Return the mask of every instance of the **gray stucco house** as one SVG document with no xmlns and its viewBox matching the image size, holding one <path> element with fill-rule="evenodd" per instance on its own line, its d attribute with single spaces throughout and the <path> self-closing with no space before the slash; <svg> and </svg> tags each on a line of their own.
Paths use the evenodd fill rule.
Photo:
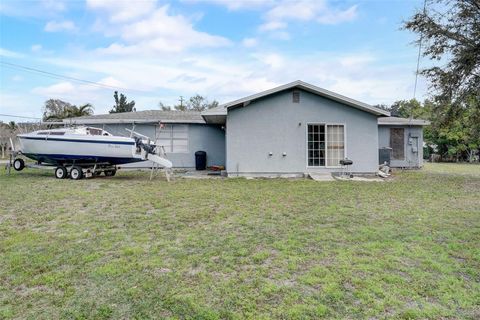
<svg viewBox="0 0 480 320">
<path fill-rule="evenodd" d="M 191 168 L 195 166 L 194 153 L 199 150 L 207 151 L 207 165 L 224 165 L 229 176 L 243 176 L 302 175 L 312 172 L 337 172 L 342 170 L 339 161 L 346 158 L 354 161 L 349 170 L 356 173 L 372 173 L 378 170 L 380 148 L 391 148 L 391 165 L 395 167 L 422 167 L 423 127 L 428 121 L 391 117 L 389 112 L 301 81 L 291 83 L 233 101 L 203 112 L 149 111 L 88 116 L 63 120 L 68 123 L 82 124 L 101 127 L 117 135 L 129 135 L 125 128 L 129 128 L 151 137 L 166 149 L 168 157 L 176 167 Z"/>
</svg>

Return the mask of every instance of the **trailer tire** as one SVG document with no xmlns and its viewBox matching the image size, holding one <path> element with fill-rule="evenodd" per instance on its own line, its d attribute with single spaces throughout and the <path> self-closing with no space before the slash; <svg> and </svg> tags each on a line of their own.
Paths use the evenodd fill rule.
<svg viewBox="0 0 480 320">
<path fill-rule="evenodd" d="M 104 172 L 105 176 L 114 176 L 116 174 L 116 170 L 107 170 Z"/>
<path fill-rule="evenodd" d="M 70 171 L 70 178 L 74 180 L 79 180 L 83 178 L 83 173 L 82 168 L 77 166 L 73 166 Z"/>
<path fill-rule="evenodd" d="M 66 168 L 62 166 L 60 166 L 55 169 L 55 177 L 58 179 L 63 179 L 67 177 L 68 173 Z"/>
<path fill-rule="evenodd" d="M 23 159 L 19 158 L 18 158 L 16 159 L 15 159 L 13 163 L 13 167 L 16 171 L 20 171 L 24 169 L 25 165 L 25 163 Z"/>
</svg>

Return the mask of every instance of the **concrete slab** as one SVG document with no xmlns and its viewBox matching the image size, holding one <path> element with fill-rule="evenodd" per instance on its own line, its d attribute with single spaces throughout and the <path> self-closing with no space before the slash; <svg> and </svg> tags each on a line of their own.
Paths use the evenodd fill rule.
<svg viewBox="0 0 480 320">
<path fill-rule="evenodd" d="M 377 176 L 367 177 L 361 177 L 355 176 L 352 178 L 351 178 L 347 176 L 339 176 L 335 177 L 336 180 L 345 181 L 354 181 L 373 182 L 384 182 L 385 180 L 384 178 L 376 177 Z"/>
<path fill-rule="evenodd" d="M 312 179 L 316 181 L 333 181 L 335 180 L 332 175 L 331 173 L 308 173 L 308 176 Z"/>
<path fill-rule="evenodd" d="M 191 170 L 181 172 L 177 171 L 175 173 L 176 178 L 177 177 L 191 179 L 208 179 L 219 178 L 223 178 L 220 171 L 202 170 L 203 171 Z"/>
</svg>

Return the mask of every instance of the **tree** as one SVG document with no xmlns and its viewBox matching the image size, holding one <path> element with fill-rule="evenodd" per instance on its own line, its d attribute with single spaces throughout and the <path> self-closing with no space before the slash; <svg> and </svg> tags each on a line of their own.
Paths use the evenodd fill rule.
<svg viewBox="0 0 480 320">
<path fill-rule="evenodd" d="M 196 94 L 189 98 L 185 104 L 179 104 L 172 107 L 165 104 L 159 101 L 159 106 L 162 111 L 168 111 L 172 110 L 181 111 L 202 111 L 216 107 L 220 104 L 214 99 L 211 103 L 206 97 Z"/>
<path fill-rule="evenodd" d="M 56 121 L 61 120 L 67 118 L 75 117 L 86 116 L 93 114 L 94 107 L 88 103 L 78 107 L 67 102 L 57 99 L 50 99 L 45 102 L 43 110 L 43 121 Z"/>
<path fill-rule="evenodd" d="M 67 118 L 67 110 L 73 106 L 69 103 L 58 99 L 50 99 L 46 101 L 45 102 L 43 109 L 43 121 L 54 121 L 62 119 Z"/>
<path fill-rule="evenodd" d="M 127 102 L 127 97 L 123 94 L 121 92 L 119 97 L 118 92 L 119 91 L 115 91 L 114 94 L 115 104 L 109 112 L 109 113 L 113 113 L 130 112 L 135 111 L 135 101 L 133 100 L 129 102 Z"/>
<path fill-rule="evenodd" d="M 203 111 L 207 109 L 210 109 L 214 107 L 218 106 L 218 102 L 214 100 L 211 104 L 205 97 L 198 95 L 200 94 L 195 94 L 194 96 L 190 97 L 190 98 L 187 103 L 187 109 L 190 110 L 199 111 Z"/>
<path fill-rule="evenodd" d="M 437 93 L 437 99 L 449 102 L 456 101 L 450 107 L 466 105 L 471 96 L 479 97 L 480 83 L 480 0 L 426 0 L 426 10 L 417 13 L 404 23 L 404 28 L 419 34 L 418 44 L 422 44 L 423 56 L 442 62 L 442 66 L 432 66 L 420 72 L 430 80 L 431 87 Z M 434 8 L 435 3 L 439 5 Z"/>
<path fill-rule="evenodd" d="M 429 100 L 426 100 L 423 104 L 414 98 L 410 100 L 400 100 L 393 103 L 388 109 L 391 113 L 392 116 L 407 118 L 412 117 L 410 118 L 429 119 L 430 117 L 430 112 L 431 104 Z"/>
<path fill-rule="evenodd" d="M 14 121 L 10 121 L 7 125 L 8 129 L 11 133 L 13 133 L 17 130 L 18 126 L 17 125 Z"/>
<path fill-rule="evenodd" d="M 472 162 L 476 160 L 475 157 L 479 153 L 480 147 L 480 111 L 478 98 L 471 98 L 467 103 L 470 107 L 451 107 L 439 106 L 440 102 L 435 105 L 431 114 L 431 126 L 428 133 L 429 133 L 428 139 L 437 146 L 437 152 L 445 159 L 449 159 L 457 161 L 467 161 Z M 438 113 L 437 110 L 448 110 L 447 114 Z"/>
<path fill-rule="evenodd" d="M 10 123 L 1 123 L 0 121 L 0 140 L 1 158 L 5 158 L 6 154 L 5 150 L 8 150 L 8 146 L 10 145 L 10 139 L 15 137 L 16 134 L 18 129 L 18 125 L 13 121 L 8 122 Z"/>
<path fill-rule="evenodd" d="M 71 117 L 78 117 L 92 115 L 93 113 L 94 107 L 89 103 L 88 103 L 78 107 L 74 105 L 70 107 L 67 111 L 69 119 Z"/>
<path fill-rule="evenodd" d="M 165 103 L 159 102 L 159 107 L 160 107 L 162 111 L 170 111 L 173 109 L 169 106 L 164 104 Z"/>
<path fill-rule="evenodd" d="M 420 71 L 429 80 L 432 93 L 430 120 L 432 124 L 430 129 L 431 139 L 438 147 L 438 151 L 442 156 L 451 157 L 457 160 L 466 160 L 473 161 L 475 153 L 480 153 L 480 58 L 480 0 L 426 0 L 425 10 L 416 13 L 409 20 L 404 23 L 404 28 L 419 34 L 418 45 L 422 44 L 423 56 L 440 63 Z"/>
</svg>

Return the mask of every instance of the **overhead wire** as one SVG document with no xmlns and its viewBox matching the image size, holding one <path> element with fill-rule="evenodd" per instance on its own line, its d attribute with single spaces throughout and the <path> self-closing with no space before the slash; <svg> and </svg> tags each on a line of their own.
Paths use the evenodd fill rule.
<svg viewBox="0 0 480 320">
<path fill-rule="evenodd" d="M 41 75 L 52 78 L 59 79 L 68 80 L 77 82 L 92 86 L 110 89 L 128 91 L 133 91 L 144 92 L 146 91 L 136 89 L 132 89 L 121 87 L 113 86 L 93 81 L 63 75 L 48 71 L 23 65 L 0 60 L 0 62 L 3 66 L 11 68 L 16 70 L 20 70 Z"/>
<path fill-rule="evenodd" d="M 419 67 L 421 54 L 422 42 L 423 38 L 423 34 L 421 33 L 420 33 L 419 45 L 418 50 L 417 63 L 416 67 L 415 80 L 414 88 L 413 99 L 417 98 L 416 97 L 417 85 L 418 81 Z M 424 0 L 423 13 L 424 16 L 426 13 L 426 4 L 427 0 Z"/>
</svg>

